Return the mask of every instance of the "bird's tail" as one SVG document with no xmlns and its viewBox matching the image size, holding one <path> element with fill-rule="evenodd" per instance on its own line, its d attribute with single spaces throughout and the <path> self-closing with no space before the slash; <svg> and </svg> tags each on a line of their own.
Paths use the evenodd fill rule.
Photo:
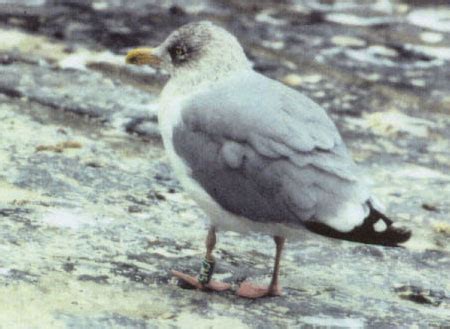
<svg viewBox="0 0 450 329">
<path fill-rule="evenodd" d="M 411 236 L 411 231 L 405 228 L 394 226 L 392 220 L 373 207 L 370 201 L 366 201 L 370 210 L 368 216 L 364 219 L 363 223 L 352 230 L 348 232 L 341 232 L 332 228 L 325 224 L 318 222 L 307 222 L 306 226 L 310 231 L 333 238 L 369 244 L 397 247 L 398 244 L 406 242 Z M 381 226 L 381 228 L 377 230 L 376 226 Z"/>
</svg>

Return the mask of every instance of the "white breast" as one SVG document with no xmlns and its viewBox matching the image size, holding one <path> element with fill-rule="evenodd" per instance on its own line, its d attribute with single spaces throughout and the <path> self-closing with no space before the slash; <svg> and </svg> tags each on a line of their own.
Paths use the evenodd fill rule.
<svg viewBox="0 0 450 329">
<path fill-rule="evenodd" d="M 191 171 L 182 158 L 177 155 L 174 148 L 172 136 L 174 128 L 181 123 L 182 118 L 181 115 L 182 107 L 181 105 L 186 97 L 187 96 L 174 96 L 163 92 L 160 102 L 158 117 L 159 125 L 165 149 L 177 178 L 178 178 L 186 191 L 194 200 L 210 198 L 208 194 L 202 189 L 196 181 L 191 178 Z"/>
<path fill-rule="evenodd" d="M 182 98 L 176 97 L 170 99 L 165 97 L 161 99 L 158 115 L 159 126 L 165 149 L 174 170 L 178 178 L 187 177 L 189 176 L 189 169 L 181 158 L 177 156 L 174 149 L 172 137 L 174 128 L 181 122 L 181 106 Z"/>
</svg>

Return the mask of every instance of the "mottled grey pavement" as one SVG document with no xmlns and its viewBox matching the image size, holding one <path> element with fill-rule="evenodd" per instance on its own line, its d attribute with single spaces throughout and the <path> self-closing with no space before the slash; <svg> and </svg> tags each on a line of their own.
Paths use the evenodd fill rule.
<svg viewBox="0 0 450 329">
<path fill-rule="evenodd" d="M 426 1 L 324 1 L 306 0 L 275 5 L 276 1 L 166 1 L 163 5 L 150 1 L 2 1 L 0 8 L 0 328 L 249 328 L 336 327 L 345 328 L 444 327 L 450 323 L 450 91 L 450 7 L 439 1 L 435 7 L 426 7 Z M 123 56 L 129 47 L 158 44 L 173 28 L 195 19 L 209 19 L 225 26 L 240 38 L 256 69 L 305 93 L 327 109 L 339 127 L 354 156 L 373 181 L 375 193 L 387 204 L 388 213 L 413 230 L 414 237 L 405 247 L 393 249 L 327 240 L 312 236 L 306 241 L 289 241 L 283 260 L 281 278 L 286 296 L 253 301 L 239 299 L 231 292 L 219 294 L 182 289 L 169 275 L 170 268 L 194 272 L 200 266 L 207 219 L 182 190 L 168 167 L 156 125 L 157 95 L 166 78 L 159 72 L 124 66 Z M 217 277 L 235 284 L 248 278 L 261 282 L 269 281 L 274 247 L 269 237 L 219 233 Z"/>
</svg>

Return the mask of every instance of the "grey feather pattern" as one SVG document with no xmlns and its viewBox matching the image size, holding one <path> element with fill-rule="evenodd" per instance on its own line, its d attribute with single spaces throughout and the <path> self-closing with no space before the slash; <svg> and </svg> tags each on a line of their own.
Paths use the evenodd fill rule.
<svg viewBox="0 0 450 329">
<path fill-rule="evenodd" d="M 247 72 L 231 78 L 189 98 L 182 106 L 182 121 L 173 131 L 174 150 L 190 167 L 192 177 L 226 210 L 258 222 L 276 222 L 301 225 L 303 221 L 320 219 L 337 213 L 341 204 L 348 202 L 363 203 L 369 196 L 359 180 L 356 167 L 349 155 L 335 126 L 322 108 L 298 92 L 254 72 Z"/>
</svg>

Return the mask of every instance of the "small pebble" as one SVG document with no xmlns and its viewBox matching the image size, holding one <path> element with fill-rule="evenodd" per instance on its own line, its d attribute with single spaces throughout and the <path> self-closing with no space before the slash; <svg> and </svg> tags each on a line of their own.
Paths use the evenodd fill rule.
<svg viewBox="0 0 450 329">
<path fill-rule="evenodd" d="M 426 85 L 426 81 L 425 80 L 417 79 L 413 79 L 415 80 L 411 80 L 411 84 L 418 87 L 424 87 Z"/>
<path fill-rule="evenodd" d="M 289 74 L 284 77 L 283 77 L 282 81 L 287 84 L 291 86 L 298 86 L 302 84 L 302 80 L 300 76 L 296 74 Z"/>
<path fill-rule="evenodd" d="M 176 5 L 172 5 L 169 9 L 169 14 L 172 15 L 178 16 L 182 16 L 186 15 L 186 14 L 185 10 L 181 7 Z"/>
<path fill-rule="evenodd" d="M 92 6 L 93 9 L 98 11 L 105 10 L 109 7 L 108 3 L 105 1 L 97 1 L 93 3 Z"/>
<path fill-rule="evenodd" d="M 370 74 L 362 76 L 367 80 L 372 81 L 378 81 L 380 78 L 381 77 L 380 74 L 376 73 L 372 73 Z"/>
<path fill-rule="evenodd" d="M 421 40 L 428 43 L 438 43 L 442 41 L 443 40 L 443 36 L 441 33 L 429 32 L 422 32 L 420 35 Z"/>
<path fill-rule="evenodd" d="M 317 74 L 311 75 L 307 75 L 303 76 L 296 74 L 289 74 L 282 78 L 283 82 L 291 86 L 298 86 L 310 83 L 317 83 L 322 80 L 322 76 Z"/>
<path fill-rule="evenodd" d="M 396 57 L 398 56 L 398 52 L 395 50 L 391 48 L 387 47 L 383 45 L 374 45 L 372 46 L 371 46 L 367 49 L 372 53 L 380 56 L 391 57 Z"/>
<path fill-rule="evenodd" d="M 450 237 L 450 224 L 444 223 L 445 222 L 441 222 L 433 225 L 433 230 L 437 233 L 441 234 L 445 236 Z"/>
<path fill-rule="evenodd" d="M 142 210 L 139 206 L 135 205 L 130 205 L 128 208 L 128 212 L 131 213 L 138 213 L 142 212 Z"/>
<path fill-rule="evenodd" d="M 423 209 L 430 211 L 438 211 L 438 210 L 437 206 L 429 203 L 423 203 L 422 206 Z"/>
<path fill-rule="evenodd" d="M 331 40 L 331 42 L 337 46 L 348 47 L 362 47 L 366 46 L 366 41 L 362 39 L 354 37 L 343 35 L 336 35 L 338 36 L 334 36 Z"/>
</svg>

